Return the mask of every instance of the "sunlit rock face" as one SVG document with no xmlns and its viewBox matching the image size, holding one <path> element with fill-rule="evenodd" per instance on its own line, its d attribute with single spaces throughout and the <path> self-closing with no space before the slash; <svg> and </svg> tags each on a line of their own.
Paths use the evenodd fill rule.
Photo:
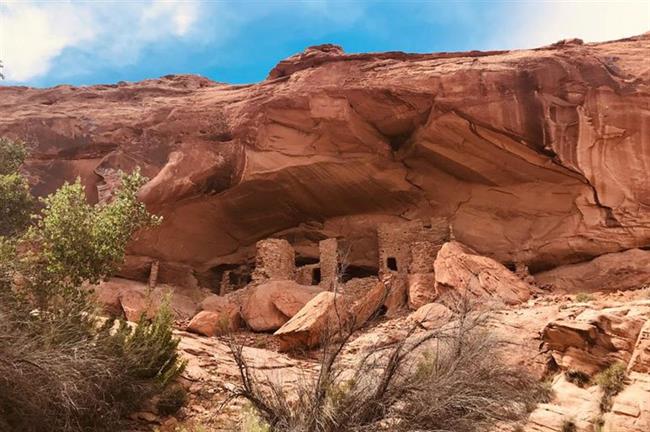
<svg viewBox="0 0 650 432">
<path fill-rule="evenodd" d="M 219 264 L 240 262 L 251 255 L 255 241 L 273 235 L 287 238 L 302 256 L 316 255 L 318 240 L 335 236 L 349 239 L 352 245 L 348 260 L 358 266 L 377 266 L 375 228 L 379 223 L 447 217 L 455 239 L 501 262 L 523 262 L 534 272 L 604 254 L 650 244 L 650 70 L 648 66 L 650 35 L 601 44 L 570 43 L 526 51 L 411 55 L 396 53 L 346 55 L 338 46 L 315 46 L 278 64 L 264 82 L 251 85 L 226 85 L 195 76 L 171 76 L 135 83 L 81 87 L 60 86 L 48 89 L 0 87 L 0 134 L 23 139 L 34 148 L 26 168 L 37 194 L 43 195 L 80 175 L 91 200 L 106 200 L 115 186 L 117 169 L 130 170 L 139 165 L 150 180 L 140 194 L 151 210 L 165 216 L 163 225 L 133 242 L 130 253 L 190 266 L 200 272 Z"/>
</svg>

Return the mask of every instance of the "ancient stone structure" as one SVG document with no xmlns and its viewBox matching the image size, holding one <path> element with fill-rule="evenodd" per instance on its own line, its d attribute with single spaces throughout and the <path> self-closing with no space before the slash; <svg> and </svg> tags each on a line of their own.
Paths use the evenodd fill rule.
<svg viewBox="0 0 650 432">
<path fill-rule="evenodd" d="M 335 283 L 338 276 L 340 266 L 339 255 L 339 245 L 337 239 L 333 238 L 329 238 L 319 242 L 320 268 L 320 284 L 326 289 L 331 290 L 333 283 Z"/>
<path fill-rule="evenodd" d="M 281 239 L 267 239 L 257 242 L 256 246 L 257 250 L 256 257 L 255 269 L 252 276 L 253 281 L 258 283 L 268 280 L 293 280 L 295 276 L 295 251 L 288 241 Z"/>
<path fill-rule="evenodd" d="M 154 260 L 151 264 L 150 272 L 148 280 L 148 284 L 150 289 L 152 289 L 156 287 L 158 280 L 159 266 L 159 262 L 158 260 Z"/>
<path fill-rule="evenodd" d="M 388 223 L 379 225 L 377 231 L 379 254 L 379 271 L 380 275 L 394 272 L 400 275 L 405 275 L 412 271 L 426 273 L 432 271 L 434 259 L 437 251 L 448 238 L 449 234 L 448 221 L 443 218 L 433 218 L 428 224 L 418 220 L 400 223 Z"/>
<path fill-rule="evenodd" d="M 416 54 L 393 53 L 347 54 L 339 47 L 316 47 L 281 62 L 263 83 L 235 87 L 196 76 L 171 76 L 135 83 L 76 87 L 64 85 L 49 89 L 6 86 L 0 87 L 0 135 L 29 141 L 32 155 L 25 166 L 37 195 L 44 195 L 79 175 L 92 202 L 107 197 L 113 187 L 112 172 L 140 167 L 151 180 L 139 193 L 151 210 L 165 217 L 161 225 L 143 234 L 131 246 L 129 254 L 161 259 L 161 274 L 166 262 L 183 263 L 202 273 L 231 254 L 243 254 L 257 241 L 290 228 L 317 247 L 318 240 L 359 231 L 359 262 L 375 247 L 362 231 L 369 233 L 380 223 L 406 218 L 412 220 L 445 217 L 451 222 L 456 240 L 501 262 L 524 262 L 533 274 L 608 253 L 647 246 L 650 236 L 650 182 L 646 181 L 649 161 L 647 48 L 650 34 L 597 44 L 567 44 L 513 52 L 483 52 Z M 400 268 L 400 257 L 390 255 Z"/>
</svg>

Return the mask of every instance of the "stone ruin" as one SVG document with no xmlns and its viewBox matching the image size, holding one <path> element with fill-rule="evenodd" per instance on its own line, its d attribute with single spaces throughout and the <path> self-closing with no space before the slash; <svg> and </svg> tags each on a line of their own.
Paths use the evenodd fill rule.
<svg viewBox="0 0 650 432">
<path fill-rule="evenodd" d="M 342 239 L 329 238 L 319 241 L 317 258 L 303 257 L 297 260 L 294 248 L 287 240 L 278 238 L 263 239 L 257 242 L 254 266 L 250 263 L 227 265 L 220 266 L 218 280 L 219 294 L 223 295 L 252 283 L 257 284 L 274 280 L 292 280 L 302 285 L 319 286 L 326 290 L 333 290 L 338 278 L 353 290 L 362 290 L 367 286 L 372 286 L 380 277 L 383 281 L 390 279 L 397 296 L 403 296 L 405 303 L 407 286 L 412 283 L 426 283 L 434 281 L 433 264 L 436 255 L 443 244 L 451 238 L 450 230 L 447 219 L 437 218 L 426 221 L 421 220 L 382 224 L 377 227 L 378 259 L 376 270 L 366 269 L 365 273 L 360 274 L 355 266 L 343 262 L 346 254 L 342 252 Z M 403 302 L 401 298 L 396 298 L 395 303 Z"/>
<path fill-rule="evenodd" d="M 448 221 L 443 218 L 434 218 L 427 222 L 419 221 L 409 221 L 401 223 L 384 223 L 377 227 L 379 264 L 379 275 L 383 277 L 389 274 L 394 274 L 405 276 L 410 273 L 428 273 L 433 271 L 433 259 L 442 245 L 449 240 L 450 233 Z"/>
<path fill-rule="evenodd" d="M 331 238 L 320 241 L 319 246 L 319 262 L 296 267 L 295 251 L 289 242 L 283 239 L 267 239 L 257 242 L 256 249 L 255 269 L 252 276 L 252 282 L 258 283 L 270 280 L 293 280 L 302 285 L 319 285 L 329 289 L 337 277 L 339 266 L 339 248 L 338 239 Z"/>
</svg>

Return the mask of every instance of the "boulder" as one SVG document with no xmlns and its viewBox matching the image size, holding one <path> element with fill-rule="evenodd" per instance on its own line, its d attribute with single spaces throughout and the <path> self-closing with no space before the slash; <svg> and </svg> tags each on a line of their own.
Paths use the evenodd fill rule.
<svg viewBox="0 0 650 432">
<path fill-rule="evenodd" d="M 614 363 L 620 362 L 627 365 L 631 358 L 641 329 L 647 319 L 643 316 L 632 314 L 629 308 L 608 308 L 601 310 L 585 310 L 572 319 L 570 317 L 553 321 L 546 326 L 542 333 L 542 338 L 547 349 L 551 351 L 554 361 L 564 370 L 572 370 L 582 372 L 589 375 L 593 375 Z"/>
<path fill-rule="evenodd" d="M 454 314 L 449 308 L 442 304 L 438 303 L 429 303 L 422 306 L 409 315 L 409 319 L 417 323 L 428 330 L 441 327 L 447 323 L 452 319 Z"/>
<path fill-rule="evenodd" d="M 240 326 L 240 318 L 239 311 L 224 312 L 220 313 L 211 311 L 203 310 L 196 314 L 189 323 L 187 329 L 188 331 L 209 337 L 226 333 L 238 329 Z"/>
<path fill-rule="evenodd" d="M 406 308 L 408 294 L 407 279 L 405 275 L 392 275 L 384 280 L 383 283 L 387 286 L 388 290 L 384 304 L 387 316 L 392 317 L 397 315 Z"/>
<path fill-rule="evenodd" d="M 177 318 L 189 319 L 197 312 L 198 306 L 193 297 L 198 297 L 198 293 L 190 289 L 176 287 L 168 285 L 161 285 L 151 290 L 146 283 L 118 278 L 113 278 L 90 287 L 95 293 L 97 301 L 101 304 L 107 312 L 113 315 L 124 315 L 128 321 L 137 321 L 143 313 L 150 318 L 154 316 L 163 301 L 168 301 L 171 309 Z"/>
<path fill-rule="evenodd" d="M 530 298 L 533 288 L 500 263 L 490 258 L 479 255 L 468 247 L 457 242 L 453 241 L 444 244 L 438 253 L 434 263 L 436 287 L 438 294 L 453 298 L 459 295 L 477 299 L 493 299 L 511 305 L 524 302 Z"/>
<path fill-rule="evenodd" d="M 122 310 L 126 319 L 132 322 L 137 322 L 143 315 L 149 318 L 155 317 L 156 309 L 152 304 L 151 299 L 143 290 L 126 290 L 121 292 L 119 297 Z"/>
<path fill-rule="evenodd" d="M 437 294 L 435 286 L 436 282 L 434 273 L 416 273 L 408 275 L 408 305 L 410 309 L 417 309 L 429 303 L 433 302 L 436 298 Z"/>
<path fill-rule="evenodd" d="M 560 290 L 570 293 L 639 289 L 650 282 L 650 250 L 631 249 L 624 252 L 606 254 L 584 263 L 557 267 L 551 270 L 539 273 L 534 276 L 537 283 L 542 286 L 546 285 L 555 290 Z"/>
<path fill-rule="evenodd" d="M 359 328 L 363 326 L 368 320 L 372 318 L 385 303 L 389 293 L 389 288 L 382 282 L 376 282 L 373 288 L 366 292 L 364 296 L 352 305 L 352 314 L 355 327 Z"/>
<path fill-rule="evenodd" d="M 249 327 L 255 331 L 274 331 L 280 328 L 292 317 L 309 301 L 323 290 L 317 287 L 300 285 L 292 281 L 282 280 L 280 281 L 271 281 L 251 287 L 243 304 L 242 317 Z"/>
<path fill-rule="evenodd" d="M 301 349 L 309 349 L 317 346 L 325 339 L 336 338 L 340 329 L 344 331 L 349 317 L 341 296 L 329 291 L 324 291 L 313 298 L 295 315 L 285 324 L 273 334 L 280 340 L 280 351 L 287 351 Z"/>
</svg>

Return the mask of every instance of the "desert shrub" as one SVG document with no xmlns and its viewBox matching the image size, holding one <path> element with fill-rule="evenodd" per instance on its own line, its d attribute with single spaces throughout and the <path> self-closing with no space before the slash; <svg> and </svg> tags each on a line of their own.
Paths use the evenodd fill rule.
<svg viewBox="0 0 650 432">
<path fill-rule="evenodd" d="M 138 345 L 153 347 L 161 344 L 150 341 L 169 341 L 166 350 L 156 349 L 156 353 L 167 352 L 178 343 L 171 336 L 171 328 L 163 328 L 164 320 L 141 321 L 136 328 L 119 330 L 112 335 L 89 335 L 87 331 L 74 325 L 65 325 L 50 331 L 34 331 L 34 327 L 24 325 L 5 307 L 0 306 L 1 335 L 0 342 L 0 422 L 11 426 L 11 430 L 30 432 L 52 431 L 111 430 L 121 422 L 126 414 L 138 408 L 143 401 L 162 390 L 166 382 L 174 378 L 182 369 L 182 364 L 176 360 L 175 353 L 163 359 L 161 354 L 146 356 Z M 152 366 L 145 369 L 134 363 L 139 360 Z"/>
<path fill-rule="evenodd" d="M 594 300 L 594 298 L 592 295 L 585 293 L 580 293 L 576 295 L 575 300 L 576 302 L 583 303 L 590 302 Z"/>
<path fill-rule="evenodd" d="M 0 237 L 0 431 L 63 432 L 114 430 L 127 413 L 139 408 L 142 402 L 164 389 L 185 367 L 177 353 L 178 340 L 172 334 L 172 312 L 166 303 L 152 320 L 142 318 L 136 326 L 107 321 L 101 326 L 93 300 L 81 284 L 96 281 L 110 274 L 123 257 L 127 242 L 137 231 L 157 221 L 136 198 L 137 189 L 146 181 L 137 173 L 122 176 L 122 185 L 112 202 L 92 206 L 86 202 L 81 184 L 66 185 L 43 201 L 43 211 L 36 216 L 34 225 L 23 235 L 16 228 L 12 237 Z M 8 159 L 1 162 L 0 167 L 17 170 L 25 156 L 9 146 Z M 4 207 L 6 195 L 0 195 L 0 208 Z"/>
<path fill-rule="evenodd" d="M 174 384 L 164 389 L 159 396 L 159 399 L 156 405 L 158 412 L 162 415 L 172 415 L 179 411 L 187 402 L 187 392 L 180 384 Z"/>
<path fill-rule="evenodd" d="M 497 342 L 483 330 L 478 317 L 463 310 L 454 322 L 439 329 L 416 335 L 416 325 L 397 341 L 387 346 L 373 348 L 354 365 L 348 368 L 340 362 L 340 355 L 345 349 L 350 336 L 350 331 L 337 332 L 338 343 L 324 343 L 318 374 L 312 379 L 307 373 L 297 388 L 289 388 L 261 378 L 248 367 L 242 346 L 231 345 L 231 351 L 240 370 L 241 385 L 232 393 L 232 397 L 242 397 L 248 400 L 263 425 L 276 432 L 321 432 L 377 430 L 381 424 L 390 424 L 391 431 L 436 430 L 451 430 L 459 432 L 485 431 L 497 422 L 521 420 L 544 397 L 540 384 L 521 369 L 509 366 L 501 361 Z"/>
<path fill-rule="evenodd" d="M 570 369 L 565 372 L 565 376 L 568 381 L 582 388 L 590 384 L 591 382 L 591 378 L 588 374 L 581 371 Z"/>
<path fill-rule="evenodd" d="M 154 318 L 150 320 L 143 315 L 135 326 L 132 326 L 124 320 L 120 320 L 117 329 L 105 325 L 100 333 L 100 339 L 106 351 L 120 359 L 122 367 L 132 378 L 143 380 L 155 380 L 162 389 L 173 381 L 183 370 L 185 362 L 181 360 L 177 351 L 179 340 L 173 336 L 173 314 L 166 299 L 162 304 Z"/>
<path fill-rule="evenodd" d="M 625 386 L 627 378 L 626 366 L 622 363 L 615 363 L 600 373 L 595 377 L 595 381 L 601 388 L 603 392 L 600 404 L 601 412 L 608 412 L 611 408 L 611 402 L 613 397 L 622 391 Z"/>
<path fill-rule="evenodd" d="M 564 420 L 561 426 L 561 432 L 577 432 L 577 427 L 574 421 L 572 420 Z"/>
</svg>

